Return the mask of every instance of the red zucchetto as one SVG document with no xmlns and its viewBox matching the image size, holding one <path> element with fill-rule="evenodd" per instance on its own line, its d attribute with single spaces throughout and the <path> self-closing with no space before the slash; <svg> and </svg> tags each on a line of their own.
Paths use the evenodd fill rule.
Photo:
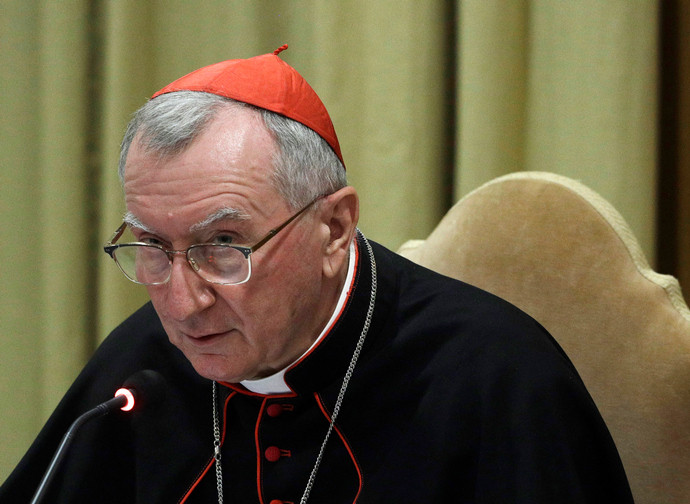
<svg viewBox="0 0 690 504">
<path fill-rule="evenodd" d="M 272 53 L 245 59 L 228 60 L 198 69 L 176 80 L 155 93 L 152 98 L 167 93 L 182 91 L 196 91 L 212 93 L 272 111 L 302 123 L 317 133 L 329 144 L 344 165 L 338 140 L 330 117 L 324 105 L 316 93 L 301 75 L 277 55 L 288 47 L 284 45 Z"/>
</svg>

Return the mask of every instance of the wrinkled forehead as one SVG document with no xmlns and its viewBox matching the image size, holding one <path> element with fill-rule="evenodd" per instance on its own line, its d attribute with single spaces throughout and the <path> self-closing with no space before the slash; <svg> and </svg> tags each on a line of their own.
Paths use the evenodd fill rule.
<svg viewBox="0 0 690 504">
<path fill-rule="evenodd" d="M 266 168 L 259 173 L 264 177 L 271 177 L 278 149 L 274 136 L 267 128 L 260 114 L 256 109 L 245 107 L 229 107 L 219 110 L 202 125 L 193 125 L 194 133 L 181 131 L 179 126 L 154 125 L 159 128 L 142 129 L 136 133 L 130 147 L 125 162 L 124 179 L 125 187 L 133 179 L 142 177 L 142 172 L 153 172 L 164 171 L 178 161 L 189 166 L 209 166 L 209 175 L 218 174 L 212 170 L 225 163 L 229 170 L 239 170 L 246 167 L 248 176 L 257 175 L 253 172 L 257 167 Z M 197 175 L 204 175 L 203 171 Z"/>
<path fill-rule="evenodd" d="M 158 103 L 154 110 L 146 113 L 134 132 L 129 150 L 135 148 L 144 154 L 154 156 L 161 160 L 181 154 L 191 146 L 210 129 L 214 128 L 224 132 L 223 139 L 227 142 L 238 136 L 246 138 L 250 135 L 271 139 L 272 147 L 275 147 L 275 140 L 266 125 L 259 110 L 242 103 L 230 101 L 217 102 L 211 107 L 198 102 L 181 104 L 169 98 L 178 98 L 179 93 L 173 93 L 150 103 Z M 129 160 L 129 151 L 125 163 Z"/>
<path fill-rule="evenodd" d="M 183 219 L 185 227 L 236 217 L 242 214 L 257 216 L 284 205 L 283 199 L 274 188 L 273 163 L 276 146 L 271 135 L 249 111 L 242 113 L 219 114 L 198 137 L 183 150 L 163 157 L 138 143 L 133 144 L 128 156 L 125 173 L 124 187 L 127 210 L 143 224 L 150 227 L 158 227 L 155 223 L 165 219 Z"/>
</svg>

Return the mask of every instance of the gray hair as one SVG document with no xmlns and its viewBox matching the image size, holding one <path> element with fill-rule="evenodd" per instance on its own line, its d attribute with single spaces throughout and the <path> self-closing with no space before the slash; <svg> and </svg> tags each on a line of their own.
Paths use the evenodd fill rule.
<svg viewBox="0 0 690 504">
<path fill-rule="evenodd" d="M 204 92 L 182 91 L 162 95 L 150 100 L 135 113 L 126 130 L 120 149 L 119 170 L 120 179 L 124 181 L 125 164 L 131 144 L 139 134 L 137 141 L 149 151 L 162 157 L 173 156 L 182 152 L 201 134 L 222 108 L 247 107 L 255 110 L 260 114 L 267 129 L 273 137 L 277 147 L 273 162 L 272 184 L 292 209 L 301 208 L 320 195 L 330 194 L 347 185 L 345 170 L 342 164 L 327 142 L 314 131 L 298 122 L 278 114 L 227 98 Z"/>
</svg>

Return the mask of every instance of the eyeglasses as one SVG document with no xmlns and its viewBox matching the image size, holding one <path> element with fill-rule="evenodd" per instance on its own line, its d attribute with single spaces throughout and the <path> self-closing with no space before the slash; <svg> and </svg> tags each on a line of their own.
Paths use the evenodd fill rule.
<svg viewBox="0 0 690 504">
<path fill-rule="evenodd" d="M 175 255 L 185 255 L 187 262 L 198 275 L 210 283 L 225 285 L 235 285 L 247 282 L 251 276 L 251 255 L 315 203 L 325 196 L 319 196 L 280 225 L 268 232 L 268 234 L 253 246 L 248 247 L 226 244 L 201 243 L 193 245 L 185 250 L 169 250 L 158 245 L 140 242 L 115 244 L 127 227 L 127 223 L 123 222 L 104 247 L 104 251 L 109 254 L 126 277 L 133 282 L 144 285 L 160 285 L 166 283 L 171 277 L 173 259 Z"/>
</svg>

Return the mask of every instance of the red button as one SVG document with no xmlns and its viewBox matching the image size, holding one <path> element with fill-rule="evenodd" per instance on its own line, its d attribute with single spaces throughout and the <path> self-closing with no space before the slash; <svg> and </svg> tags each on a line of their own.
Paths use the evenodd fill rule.
<svg viewBox="0 0 690 504">
<path fill-rule="evenodd" d="M 274 446 L 270 446 L 272 447 L 268 447 L 265 451 L 265 458 L 270 462 L 275 462 L 279 460 L 281 456 L 281 451 L 278 447 Z"/>
<path fill-rule="evenodd" d="M 280 404 L 272 404 L 268 406 L 266 411 L 269 416 L 274 418 L 279 416 L 283 413 L 284 409 L 282 405 Z"/>
<path fill-rule="evenodd" d="M 273 500 L 271 500 L 269 504 L 285 504 L 284 501 L 275 499 Z"/>
</svg>

